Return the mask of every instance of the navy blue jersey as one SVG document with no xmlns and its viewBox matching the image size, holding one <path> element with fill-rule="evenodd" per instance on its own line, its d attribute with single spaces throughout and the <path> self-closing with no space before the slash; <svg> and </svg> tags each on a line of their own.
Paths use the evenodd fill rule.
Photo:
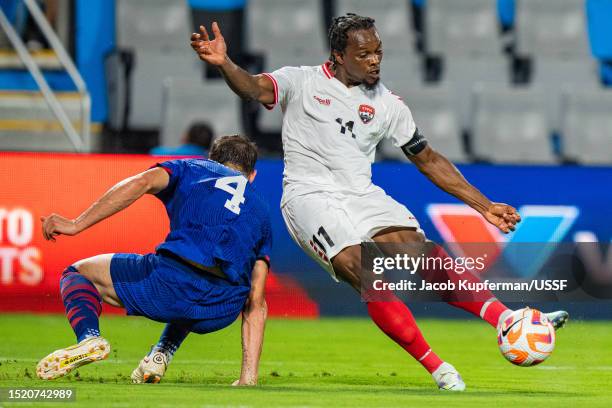
<svg viewBox="0 0 612 408">
<path fill-rule="evenodd" d="M 241 173 L 213 161 L 204 159 L 182 159 L 164 162 L 157 165 L 167 171 L 170 177 L 168 186 L 156 195 L 164 204 L 170 220 L 170 231 L 163 243 L 158 246 L 157 250 L 168 251 L 182 258 L 204 266 L 217 266 L 221 268 L 231 283 L 235 285 L 250 286 L 252 269 L 256 260 L 261 259 L 268 261 L 272 238 L 268 207 L 245 177 Z"/>
</svg>

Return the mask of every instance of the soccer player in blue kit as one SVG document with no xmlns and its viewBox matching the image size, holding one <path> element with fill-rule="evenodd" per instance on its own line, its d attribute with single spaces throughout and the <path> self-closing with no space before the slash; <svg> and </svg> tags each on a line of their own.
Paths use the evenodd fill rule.
<svg viewBox="0 0 612 408">
<path fill-rule="evenodd" d="M 255 176 L 256 147 L 245 138 L 236 135 L 218 138 L 213 144 L 208 159 L 186 159 L 163 162 L 144 172 L 123 180 L 109 190 L 78 217 L 72 220 L 56 214 L 41 218 L 44 238 L 53 242 L 58 235 L 75 235 L 124 209 L 146 194 L 153 194 L 163 202 L 170 220 L 170 232 L 154 252 L 146 255 L 130 254 L 105 254 L 75 262 L 64 271 L 60 280 L 60 290 L 68 319 L 77 337 L 77 344 L 54 352 L 41 360 L 37 366 L 37 375 L 43 379 L 52 379 L 62 376 L 83 365 L 106 358 L 110 352 L 110 343 L 99 334 L 99 319 L 102 301 L 111 305 L 125 308 L 128 315 L 137 315 L 168 323 L 158 343 L 132 374 L 133 382 L 159 382 L 174 352 L 190 332 L 202 334 L 219 330 L 229 325 L 243 312 L 242 329 L 243 357 L 241 374 L 235 385 L 256 385 L 267 310 L 264 295 L 271 243 L 271 228 L 267 205 L 251 184 Z M 147 368 L 148 363 L 164 368 L 161 373 Z"/>
</svg>

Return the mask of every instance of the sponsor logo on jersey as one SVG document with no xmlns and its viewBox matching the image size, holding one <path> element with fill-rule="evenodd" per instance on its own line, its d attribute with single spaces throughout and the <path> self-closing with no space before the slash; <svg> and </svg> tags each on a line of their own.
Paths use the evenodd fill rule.
<svg viewBox="0 0 612 408">
<path fill-rule="evenodd" d="M 327 98 L 321 98 L 317 96 L 313 96 L 315 97 L 313 98 L 319 102 L 319 104 L 327 106 L 331 105 L 331 99 Z"/>
<path fill-rule="evenodd" d="M 358 110 L 359 116 L 363 123 L 366 124 L 370 122 L 374 117 L 375 113 L 375 109 L 372 107 L 368 105 L 364 104 L 360 105 Z"/>
</svg>

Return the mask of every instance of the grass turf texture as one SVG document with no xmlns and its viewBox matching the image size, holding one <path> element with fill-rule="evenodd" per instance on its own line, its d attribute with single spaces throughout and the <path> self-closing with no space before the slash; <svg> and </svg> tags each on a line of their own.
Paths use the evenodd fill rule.
<svg viewBox="0 0 612 408">
<path fill-rule="evenodd" d="M 163 325 L 140 318 L 103 317 L 101 323 L 102 334 L 112 343 L 113 351 L 107 360 L 83 367 L 64 378 L 46 382 L 35 378 L 35 366 L 38 360 L 53 350 L 73 344 L 74 337 L 64 316 L 0 315 L 0 387 L 75 387 L 77 403 L 51 404 L 57 406 L 173 407 L 178 406 L 319 406 L 332 407 L 425 406 L 464 407 L 483 406 L 612 406 L 612 324 L 605 322 L 571 322 L 558 335 L 556 349 L 551 358 L 538 367 L 524 368 L 512 366 L 499 354 L 493 329 L 480 321 L 432 320 L 420 319 L 419 323 L 430 343 L 440 356 L 459 369 L 469 389 L 463 394 L 437 392 L 431 377 L 412 358 L 378 331 L 368 319 L 324 319 L 316 321 L 272 320 L 268 323 L 260 373 L 260 386 L 256 388 L 233 388 L 228 385 L 238 377 L 240 364 L 240 325 L 238 321 L 223 331 L 202 336 L 192 334 L 177 353 L 162 384 L 131 385 L 130 373 L 157 338 Z M 0 402 L 0 406 L 31 406 L 35 404 Z"/>
</svg>

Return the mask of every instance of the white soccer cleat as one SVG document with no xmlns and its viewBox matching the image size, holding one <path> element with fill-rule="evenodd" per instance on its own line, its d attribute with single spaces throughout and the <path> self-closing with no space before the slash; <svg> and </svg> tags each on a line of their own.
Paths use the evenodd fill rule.
<svg viewBox="0 0 612 408">
<path fill-rule="evenodd" d="M 552 324 L 555 330 L 557 330 L 561 328 L 565 325 L 569 318 L 569 313 L 565 311 L 554 311 L 556 312 L 544 313 L 543 313 Z"/>
<path fill-rule="evenodd" d="M 36 371 L 38 378 L 45 380 L 51 380 L 65 375 L 77 368 L 93 362 L 102 360 L 107 358 L 111 349 L 110 343 L 102 337 L 88 337 L 77 344 L 64 349 L 60 349 L 55 351 L 44 358 L 37 364 Z"/>
<path fill-rule="evenodd" d="M 133 383 L 159 383 L 163 377 L 167 368 L 168 362 L 168 357 L 163 351 L 152 351 L 149 355 L 145 356 L 140 362 L 137 368 L 132 372 L 131 377 Z"/>
<path fill-rule="evenodd" d="M 432 374 L 432 376 L 437 385 L 440 390 L 447 391 L 465 391 L 466 386 L 457 370 L 449 363 L 443 362 Z"/>
</svg>

